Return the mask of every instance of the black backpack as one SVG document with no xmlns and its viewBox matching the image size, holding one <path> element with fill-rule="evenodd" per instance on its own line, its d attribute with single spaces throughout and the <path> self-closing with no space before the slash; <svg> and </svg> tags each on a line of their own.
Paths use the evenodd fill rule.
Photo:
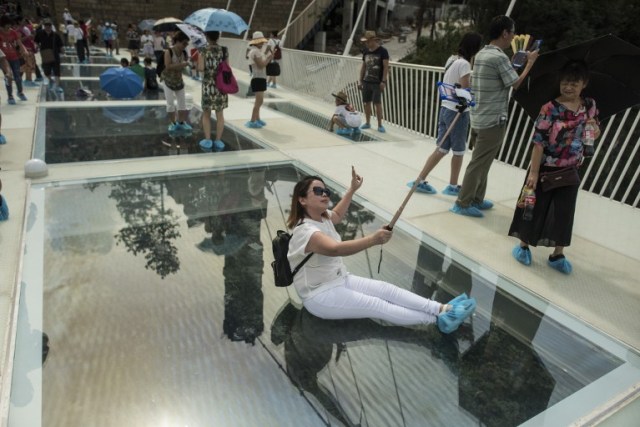
<svg viewBox="0 0 640 427">
<path fill-rule="evenodd" d="M 165 58 L 164 51 L 169 50 L 172 57 L 174 56 L 173 48 L 169 48 L 171 49 L 165 49 L 162 54 L 159 58 L 157 62 L 156 71 L 157 77 L 161 77 L 162 71 L 164 70 L 165 66 Z M 183 51 L 183 54 L 185 61 L 189 59 L 188 58 L 186 51 Z"/>
<path fill-rule="evenodd" d="M 313 254 L 312 252 L 306 256 L 301 263 L 297 265 L 292 272 L 287 256 L 290 240 L 292 235 L 282 230 L 277 230 L 277 236 L 272 241 L 272 247 L 274 258 L 274 260 L 271 264 L 274 274 L 274 282 L 277 287 L 285 287 L 292 284 L 294 275 L 297 273 Z"/>
</svg>

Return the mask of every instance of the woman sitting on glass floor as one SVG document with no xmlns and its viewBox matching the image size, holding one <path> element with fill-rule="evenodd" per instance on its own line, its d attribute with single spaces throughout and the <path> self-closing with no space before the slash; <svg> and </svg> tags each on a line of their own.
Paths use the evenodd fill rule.
<svg viewBox="0 0 640 427">
<path fill-rule="evenodd" d="M 308 176 L 297 183 L 294 189 L 290 213 L 287 224 L 293 231 L 289 245 L 288 260 L 292 267 L 296 266 L 310 253 L 314 253 L 293 278 L 293 284 L 305 307 L 311 314 L 324 319 L 345 319 L 368 318 L 380 319 L 398 325 L 406 326 L 436 323 L 443 333 L 454 332 L 462 322 L 473 313 L 477 302 L 463 294 L 446 304 L 427 299 L 387 282 L 357 276 L 348 273 L 341 257 L 354 254 L 371 247 L 388 242 L 392 236 L 392 231 L 382 228 L 370 235 L 349 241 L 342 241 L 334 226 L 344 218 L 353 195 L 361 187 L 363 180 L 352 167 L 351 185 L 344 196 L 333 209 L 329 210 L 330 192 L 319 176 Z"/>
</svg>

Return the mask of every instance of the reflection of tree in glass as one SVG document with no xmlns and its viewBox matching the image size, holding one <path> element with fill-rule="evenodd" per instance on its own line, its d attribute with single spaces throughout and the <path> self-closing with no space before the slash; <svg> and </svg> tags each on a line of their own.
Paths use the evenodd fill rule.
<svg viewBox="0 0 640 427">
<path fill-rule="evenodd" d="M 347 212 L 345 220 L 335 225 L 336 230 L 340 235 L 343 241 L 349 240 L 353 240 L 361 229 L 363 224 L 374 222 L 375 216 L 372 212 L 365 209 L 356 203 L 351 203 Z M 337 194 L 332 194 L 331 199 L 334 206 L 339 202 L 340 198 Z"/>
<path fill-rule="evenodd" d="M 122 242 L 133 255 L 144 254 L 146 261 L 145 268 L 155 270 L 163 279 L 168 275 L 179 271 L 180 263 L 176 248 L 171 241 L 181 236 L 178 230 L 178 216 L 174 214 L 173 210 L 165 208 L 164 201 L 164 192 L 165 186 L 163 182 L 146 180 L 148 181 L 122 182 L 114 184 L 109 197 L 115 200 L 118 210 L 128 225 L 116 234 L 117 243 Z"/>
</svg>

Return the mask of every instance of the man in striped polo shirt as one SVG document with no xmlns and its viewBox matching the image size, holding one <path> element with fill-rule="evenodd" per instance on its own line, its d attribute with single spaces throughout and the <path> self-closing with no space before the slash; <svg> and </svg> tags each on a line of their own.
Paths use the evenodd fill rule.
<svg viewBox="0 0 640 427">
<path fill-rule="evenodd" d="M 456 202 L 450 210 L 457 214 L 476 217 L 484 217 L 482 210 L 493 208 L 493 203 L 485 198 L 489 169 L 499 149 L 505 132 L 508 112 L 509 87 L 517 89 L 524 80 L 538 56 L 538 51 L 527 52 L 527 63 L 519 77 L 503 50 L 509 47 L 515 33 L 515 25 L 513 20 L 507 16 L 498 16 L 492 19 L 489 30 L 490 43 L 476 54 L 471 79 L 471 86 L 475 96 L 476 104 L 471 110 L 471 143 L 474 147 L 471 161 L 466 169 L 461 189 Z"/>
</svg>

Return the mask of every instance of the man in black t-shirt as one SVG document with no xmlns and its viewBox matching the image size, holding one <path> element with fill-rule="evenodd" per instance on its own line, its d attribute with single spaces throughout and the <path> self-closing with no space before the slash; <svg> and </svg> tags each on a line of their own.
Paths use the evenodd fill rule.
<svg viewBox="0 0 640 427">
<path fill-rule="evenodd" d="M 363 61 L 360 72 L 359 87 L 362 93 L 366 123 L 360 127 L 367 130 L 371 127 L 370 122 L 372 111 L 372 102 L 376 109 L 375 113 L 378 121 L 378 132 L 385 132 L 385 128 L 382 124 L 383 115 L 382 106 L 382 93 L 387 85 L 387 79 L 389 68 L 389 55 L 387 50 L 380 45 L 380 40 L 374 31 L 366 31 L 361 41 L 365 42 L 367 50 L 363 53 Z"/>
</svg>

